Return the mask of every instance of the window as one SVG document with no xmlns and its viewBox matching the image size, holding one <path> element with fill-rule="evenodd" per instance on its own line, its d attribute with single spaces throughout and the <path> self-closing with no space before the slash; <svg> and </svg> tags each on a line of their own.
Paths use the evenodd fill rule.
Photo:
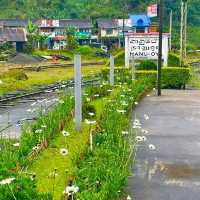
<svg viewBox="0 0 200 200">
<path fill-rule="evenodd" d="M 113 29 L 107 29 L 106 32 L 107 35 L 112 35 L 113 33 Z"/>
</svg>

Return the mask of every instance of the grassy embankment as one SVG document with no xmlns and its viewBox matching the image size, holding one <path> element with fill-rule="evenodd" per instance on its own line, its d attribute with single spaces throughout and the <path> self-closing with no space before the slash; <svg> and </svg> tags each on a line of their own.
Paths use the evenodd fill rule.
<svg viewBox="0 0 200 200">
<path fill-rule="evenodd" d="M 55 68 L 53 69 L 49 68 L 38 72 L 34 71 L 30 71 L 22 72 L 17 70 L 3 73 L 2 76 L 0 73 L 0 81 L 1 79 L 0 86 L 0 94 L 11 92 L 17 90 L 29 90 L 33 88 L 35 86 L 46 85 L 54 83 L 58 81 L 73 79 L 74 75 L 74 71 L 73 67 L 69 67 L 65 68 Z M 94 75 L 100 73 L 100 72 L 104 66 L 100 66 L 98 65 L 96 66 L 85 66 L 82 68 L 82 72 L 83 76 L 87 76 Z M 17 80 L 21 78 L 16 77 L 16 74 L 25 74 L 27 80 Z"/>
</svg>

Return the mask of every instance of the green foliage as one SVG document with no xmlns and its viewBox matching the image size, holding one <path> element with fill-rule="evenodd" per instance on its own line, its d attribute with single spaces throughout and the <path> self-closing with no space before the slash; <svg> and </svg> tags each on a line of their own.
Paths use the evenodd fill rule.
<svg viewBox="0 0 200 200">
<path fill-rule="evenodd" d="M 24 200 L 52 200 L 51 196 L 49 194 L 45 194 L 41 195 L 37 193 L 36 187 L 36 183 L 29 178 L 24 176 L 16 176 L 14 181 L 11 184 L 1 185 L 0 190 L 0 199 L 5 200 L 13 200 L 17 199 Z M 10 172 L 10 177 L 12 178 L 14 177 Z"/>
<path fill-rule="evenodd" d="M 73 50 L 77 48 L 78 46 L 78 42 L 75 35 L 76 33 L 76 28 L 74 27 L 68 27 L 65 32 L 66 36 L 66 38 L 67 46 L 66 46 L 68 50 Z"/>
<path fill-rule="evenodd" d="M 173 53 L 169 53 L 168 62 L 168 66 L 173 67 L 179 67 L 180 65 L 180 59 L 178 55 Z"/>
<path fill-rule="evenodd" d="M 6 72 L 1 75 L 0 73 L 0 78 L 7 78 L 17 80 L 28 80 L 28 76 L 25 74 L 27 73 L 25 73 L 21 70 L 13 70 Z"/>
<path fill-rule="evenodd" d="M 167 67 L 162 69 L 162 88 L 179 89 L 185 88 L 185 86 L 189 81 L 191 76 L 190 74 L 190 70 L 189 68 L 179 67 Z M 154 82 L 156 82 L 157 72 L 155 71 L 136 71 L 136 76 L 137 78 L 146 77 L 150 77 L 154 79 Z"/>
<path fill-rule="evenodd" d="M 21 171 L 22 167 L 26 167 L 44 147 L 44 145 L 48 145 L 48 141 L 56 136 L 56 134 L 62 130 L 62 125 L 63 121 L 70 117 L 73 106 L 73 100 L 68 95 L 66 98 L 58 100 L 58 104 L 54 111 L 49 112 L 47 116 L 44 112 L 45 108 L 43 108 L 36 121 L 32 125 L 28 124 L 23 127 L 19 142 L 19 146 L 14 146 L 15 141 L 0 140 L 1 151 L 0 164 L 0 180 L 12 177 L 16 178 L 16 182 L 10 186 L 13 192 L 17 199 L 23 200 L 27 199 L 40 200 L 52 200 L 48 194 L 42 195 L 38 194 L 35 188 L 35 183 L 31 181 L 29 176 L 28 178 L 18 173 Z M 5 197 L 0 199 L 10 200 L 13 199 L 11 191 L 9 187 L 5 186 L 0 188 L 0 196 Z M 11 170 L 14 173 L 10 174 Z M 33 149 L 36 148 L 36 150 Z"/>
<path fill-rule="evenodd" d="M 150 60 L 143 60 L 145 61 L 141 61 L 140 64 L 135 68 L 138 70 L 157 70 L 157 66 L 155 62 Z"/>
<path fill-rule="evenodd" d="M 80 46 L 74 50 L 74 53 L 78 53 L 85 56 L 94 56 L 95 54 L 95 49 L 89 46 L 85 46 L 87 45 L 83 46 Z"/>
<path fill-rule="evenodd" d="M 103 200 L 118 199 L 121 195 L 122 188 L 125 186 L 127 178 L 129 174 L 129 167 L 132 160 L 132 154 L 134 151 L 135 144 L 134 135 L 133 131 L 128 131 L 129 127 L 129 112 L 134 103 L 134 101 L 138 101 L 142 94 L 149 90 L 152 86 L 151 81 L 146 79 L 144 80 L 136 81 L 132 84 L 122 89 L 113 97 L 112 102 L 107 104 L 102 114 L 102 117 L 100 123 L 101 129 L 95 137 L 93 142 L 94 148 L 93 153 L 88 149 L 85 156 L 85 159 L 81 161 L 76 174 L 75 184 L 80 187 L 80 191 L 74 199 L 84 199 Z M 126 110 L 126 114 L 123 114 L 117 111 L 120 110 Z M 128 135 L 124 135 L 122 131 L 127 131 L 130 133 Z M 127 103 L 126 106 L 121 103 L 122 101 Z"/>
<path fill-rule="evenodd" d="M 123 50 L 119 52 L 114 56 L 115 60 L 115 66 L 121 66 L 121 67 L 125 65 L 125 54 L 124 50 Z"/>
</svg>

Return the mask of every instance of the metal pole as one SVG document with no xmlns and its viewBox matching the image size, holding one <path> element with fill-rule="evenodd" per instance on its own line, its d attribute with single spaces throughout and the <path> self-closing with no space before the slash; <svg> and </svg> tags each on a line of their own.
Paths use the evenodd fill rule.
<svg viewBox="0 0 200 200">
<path fill-rule="evenodd" d="M 185 0 L 185 7 L 184 22 L 184 61 L 185 61 L 187 54 L 187 15 L 188 9 L 187 4 L 187 0 Z"/>
<path fill-rule="evenodd" d="M 170 47 L 169 48 L 171 52 L 172 49 L 172 32 L 173 18 L 172 20 L 173 15 L 173 11 L 171 9 L 170 14 L 170 31 L 169 29 L 170 35 Z"/>
<path fill-rule="evenodd" d="M 157 82 L 157 95 L 160 96 L 161 96 L 161 76 L 162 60 L 162 43 L 163 27 L 163 0 L 160 0 L 159 5 L 159 48 L 158 63 L 158 67 Z"/>
<path fill-rule="evenodd" d="M 75 87 L 75 124 L 76 130 L 80 132 L 81 130 L 82 114 L 82 102 L 81 85 L 81 56 L 79 55 L 75 55 L 74 60 L 74 71 Z"/>
<path fill-rule="evenodd" d="M 183 10 L 184 4 L 182 0 L 181 5 L 181 20 L 180 35 L 180 66 L 182 66 L 183 62 L 183 20 L 184 22 L 183 17 Z"/>
</svg>

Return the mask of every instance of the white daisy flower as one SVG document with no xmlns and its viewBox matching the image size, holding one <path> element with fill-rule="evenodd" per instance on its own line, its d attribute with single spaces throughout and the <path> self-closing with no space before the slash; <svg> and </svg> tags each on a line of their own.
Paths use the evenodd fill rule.
<svg viewBox="0 0 200 200">
<path fill-rule="evenodd" d="M 122 114 L 126 113 L 126 110 L 117 110 L 118 113 L 122 113 Z"/>
<path fill-rule="evenodd" d="M 130 133 L 127 131 L 122 131 L 122 135 L 128 135 Z"/>
<path fill-rule="evenodd" d="M 91 116 L 94 116 L 96 114 L 92 112 L 87 113 Z"/>
<path fill-rule="evenodd" d="M 69 153 L 67 149 L 63 148 L 60 149 L 60 154 L 64 156 L 68 155 L 68 153 Z"/>
<path fill-rule="evenodd" d="M 151 144 L 149 144 L 149 149 L 153 151 L 157 149 L 156 148 L 155 145 Z"/>
<path fill-rule="evenodd" d="M 143 141 L 143 137 L 141 136 L 136 136 L 135 140 L 136 138 L 136 142 L 142 142 Z"/>
<path fill-rule="evenodd" d="M 142 136 L 142 140 L 144 143 L 147 139 L 146 136 Z"/>
<path fill-rule="evenodd" d="M 78 187 L 74 185 L 70 186 L 67 186 L 64 191 L 63 194 L 67 194 L 68 196 L 73 194 L 79 192 L 79 187 Z"/>
<path fill-rule="evenodd" d="M 12 183 L 15 179 L 16 178 L 8 178 L 6 179 L 5 179 L 1 181 L 0 180 L 0 185 L 4 185 Z"/>
<path fill-rule="evenodd" d="M 13 146 L 15 147 L 19 147 L 20 145 L 20 143 L 14 143 Z"/>
<path fill-rule="evenodd" d="M 47 128 L 47 126 L 45 125 L 41 125 L 41 128 Z"/>
<path fill-rule="evenodd" d="M 144 118 L 145 120 L 149 120 L 149 116 L 146 114 L 144 114 Z"/>
<path fill-rule="evenodd" d="M 138 102 L 134 102 L 135 105 L 138 105 Z"/>
<path fill-rule="evenodd" d="M 140 131 L 144 134 L 148 134 L 148 131 L 144 129 L 143 129 Z"/>
<path fill-rule="evenodd" d="M 39 146 L 35 146 L 31 149 L 34 151 L 35 151 L 39 150 Z"/>
<path fill-rule="evenodd" d="M 91 121 L 87 119 L 85 119 L 85 123 L 91 125 L 96 124 L 96 121 Z"/>
<path fill-rule="evenodd" d="M 63 129 L 62 134 L 65 138 L 66 137 L 70 136 L 70 133 L 64 130 Z"/>
<path fill-rule="evenodd" d="M 34 132 L 37 134 L 39 134 L 43 132 L 43 130 L 42 129 L 38 129 Z"/>
<path fill-rule="evenodd" d="M 60 103 L 58 104 L 64 104 L 64 101 L 62 100 L 57 101 Z"/>
</svg>

